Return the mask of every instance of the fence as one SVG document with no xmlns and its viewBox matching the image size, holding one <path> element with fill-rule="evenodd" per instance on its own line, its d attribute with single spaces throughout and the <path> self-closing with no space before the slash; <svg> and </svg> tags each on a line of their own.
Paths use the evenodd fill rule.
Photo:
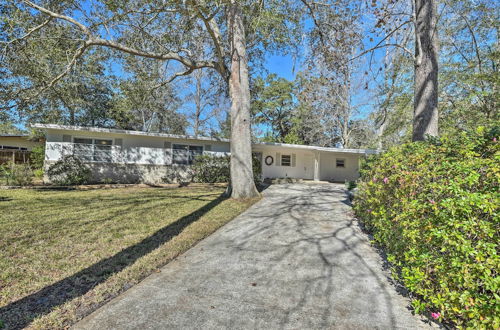
<svg viewBox="0 0 500 330">
<path fill-rule="evenodd" d="M 15 150 L 3 149 L 5 150 L 0 150 L 0 165 L 3 164 L 14 162 L 15 163 L 29 163 L 30 159 L 30 156 L 31 152 L 26 150 Z"/>
</svg>

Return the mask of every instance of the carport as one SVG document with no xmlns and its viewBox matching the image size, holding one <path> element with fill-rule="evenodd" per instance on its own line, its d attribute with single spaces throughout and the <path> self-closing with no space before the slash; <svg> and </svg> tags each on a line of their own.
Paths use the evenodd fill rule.
<svg viewBox="0 0 500 330">
<path fill-rule="evenodd" d="M 362 149 L 353 149 L 333 148 L 273 143 L 260 143 L 253 145 L 253 150 L 261 154 L 262 164 L 262 174 L 264 179 L 288 178 L 321 181 L 342 182 L 356 180 L 359 176 L 359 168 L 360 160 L 367 155 L 376 153 L 376 150 Z"/>
</svg>

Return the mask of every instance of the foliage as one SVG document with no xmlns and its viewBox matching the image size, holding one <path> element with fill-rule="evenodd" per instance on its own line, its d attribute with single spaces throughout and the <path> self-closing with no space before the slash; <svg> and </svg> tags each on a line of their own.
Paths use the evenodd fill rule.
<svg viewBox="0 0 500 330">
<path fill-rule="evenodd" d="M 25 132 L 16 127 L 13 123 L 8 120 L 9 118 L 8 113 L 4 112 L 0 112 L 0 134 L 24 134 Z"/>
<path fill-rule="evenodd" d="M 178 165 L 174 167 L 167 167 L 166 170 L 166 174 L 162 179 L 163 182 L 168 183 L 188 183 L 193 181 L 193 174 L 192 167 L 187 165 Z"/>
<path fill-rule="evenodd" d="M 195 182 L 210 183 L 230 183 L 230 156 L 204 155 L 197 157 L 196 161 L 193 166 L 193 178 Z M 260 160 L 256 155 L 252 155 L 252 166 L 254 179 L 255 183 L 259 183 L 261 180 L 261 168 L 262 168 Z"/>
<path fill-rule="evenodd" d="M 44 174 L 44 170 L 41 168 L 37 169 L 34 169 L 33 172 L 34 177 L 38 179 L 42 179 Z"/>
<path fill-rule="evenodd" d="M 348 190 L 352 190 L 356 188 L 357 186 L 357 185 L 356 181 L 346 181 L 345 183 L 346 187 Z"/>
<path fill-rule="evenodd" d="M 72 155 L 67 155 L 50 166 L 47 172 L 50 181 L 56 184 L 63 185 L 78 185 L 88 183 L 91 177 L 91 170 L 76 157 Z"/>
<path fill-rule="evenodd" d="M 375 241 L 387 250 L 389 262 L 393 263 L 398 277 L 414 295 L 413 305 L 417 312 L 434 312 L 442 322 L 450 322 L 460 327 L 481 328 L 498 328 L 500 324 L 500 305 L 498 273 L 500 266 L 500 258 L 498 254 L 500 191 L 500 128 L 487 130 L 480 128 L 474 133 L 463 132 L 457 135 L 431 139 L 425 142 L 403 144 L 375 157 L 363 166 L 359 191 L 355 198 L 355 211 L 368 230 L 373 232 Z"/>
<path fill-rule="evenodd" d="M 0 166 L 0 177 L 3 177 L 7 185 L 24 186 L 30 185 L 33 180 L 33 171 L 31 167 L 27 164 L 19 164 L 11 163 Z"/>
<path fill-rule="evenodd" d="M 178 111 L 181 101 L 174 87 L 168 84 L 161 88 L 155 87 L 162 84 L 164 78 L 167 74 L 168 65 L 156 60 L 132 57 L 128 58 L 123 68 L 129 74 L 129 78 L 122 80 L 119 84 L 119 90 L 114 96 L 111 112 L 114 118 L 116 127 L 126 129 L 168 133 L 173 134 L 185 134 L 187 123 L 186 116 Z"/>
<path fill-rule="evenodd" d="M 279 77 L 275 74 L 270 74 L 264 79 L 260 77 L 253 80 L 252 93 L 253 100 L 251 104 L 254 118 L 256 124 L 264 125 L 266 128 L 271 130 L 271 141 L 276 142 L 285 142 L 292 129 L 295 108 L 293 91 L 294 87 L 294 83 L 284 78 Z"/>
<path fill-rule="evenodd" d="M 31 166 L 35 169 L 39 169 L 43 168 L 45 156 L 45 147 L 46 146 L 42 145 L 40 146 L 36 146 L 32 148 L 30 155 L 30 160 Z"/>
<path fill-rule="evenodd" d="M 194 181 L 198 182 L 209 183 L 225 183 L 229 182 L 230 178 L 230 156 L 220 156 L 220 157 L 209 155 L 202 155 L 197 157 L 195 162 L 193 165 Z"/>
</svg>

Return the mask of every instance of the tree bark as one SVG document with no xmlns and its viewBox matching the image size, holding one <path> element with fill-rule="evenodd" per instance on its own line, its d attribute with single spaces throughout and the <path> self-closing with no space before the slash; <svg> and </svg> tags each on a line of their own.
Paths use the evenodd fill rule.
<svg viewBox="0 0 500 330">
<path fill-rule="evenodd" d="M 414 86 L 414 96 L 413 141 L 419 141 L 424 140 L 426 135 L 438 136 L 438 61 L 439 41 L 436 27 L 437 21 L 437 9 L 436 0 L 415 0 L 415 63 Z"/>
<path fill-rule="evenodd" d="M 250 122 L 250 93 L 248 71 L 248 60 L 246 50 L 245 30 L 239 0 L 231 0 L 228 10 L 228 26 L 230 42 L 231 60 L 231 73 L 229 79 L 229 89 L 231 101 L 231 107 L 230 111 L 231 121 L 231 197 L 239 199 L 255 197 L 259 195 L 254 182 L 252 166 L 251 131 Z"/>
</svg>

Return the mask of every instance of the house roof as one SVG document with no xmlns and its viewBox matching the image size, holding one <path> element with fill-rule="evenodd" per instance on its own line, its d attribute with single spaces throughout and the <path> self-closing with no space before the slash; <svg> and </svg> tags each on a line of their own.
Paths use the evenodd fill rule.
<svg viewBox="0 0 500 330">
<path fill-rule="evenodd" d="M 123 134 L 129 135 L 144 136 L 159 137 L 163 138 L 184 139 L 200 140 L 205 141 L 210 141 L 229 142 L 229 139 L 216 138 L 197 136 L 185 135 L 181 135 L 161 133 L 156 133 L 130 130 L 118 129 L 104 128 L 94 127 L 72 126 L 68 125 L 48 124 L 41 124 L 37 123 L 30 126 L 34 128 L 45 129 L 63 130 L 80 131 L 84 131 L 100 133 Z"/>
<path fill-rule="evenodd" d="M 29 135 L 27 134 L 0 134 L 0 137 L 29 137 Z"/>
<path fill-rule="evenodd" d="M 38 124 L 40 123 L 31 125 L 31 127 L 41 129 L 65 130 L 76 131 L 83 131 L 101 133 L 121 134 L 141 136 L 145 136 L 165 138 L 194 140 L 220 142 L 225 142 L 229 143 L 230 139 L 208 137 L 187 135 L 181 135 L 161 133 L 154 133 L 150 132 L 116 129 L 107 128 L 89 127 L 76 126 L 52 124 Z M 280 147 L 297 149 L 329 152 L 363 154 L 375 154 L 379 151 L 371 149 L 355 149 L 337 148 L 316 146 L 266 142 L 258 142 L 253 144 L 255 147 Z"/>
</svg>

